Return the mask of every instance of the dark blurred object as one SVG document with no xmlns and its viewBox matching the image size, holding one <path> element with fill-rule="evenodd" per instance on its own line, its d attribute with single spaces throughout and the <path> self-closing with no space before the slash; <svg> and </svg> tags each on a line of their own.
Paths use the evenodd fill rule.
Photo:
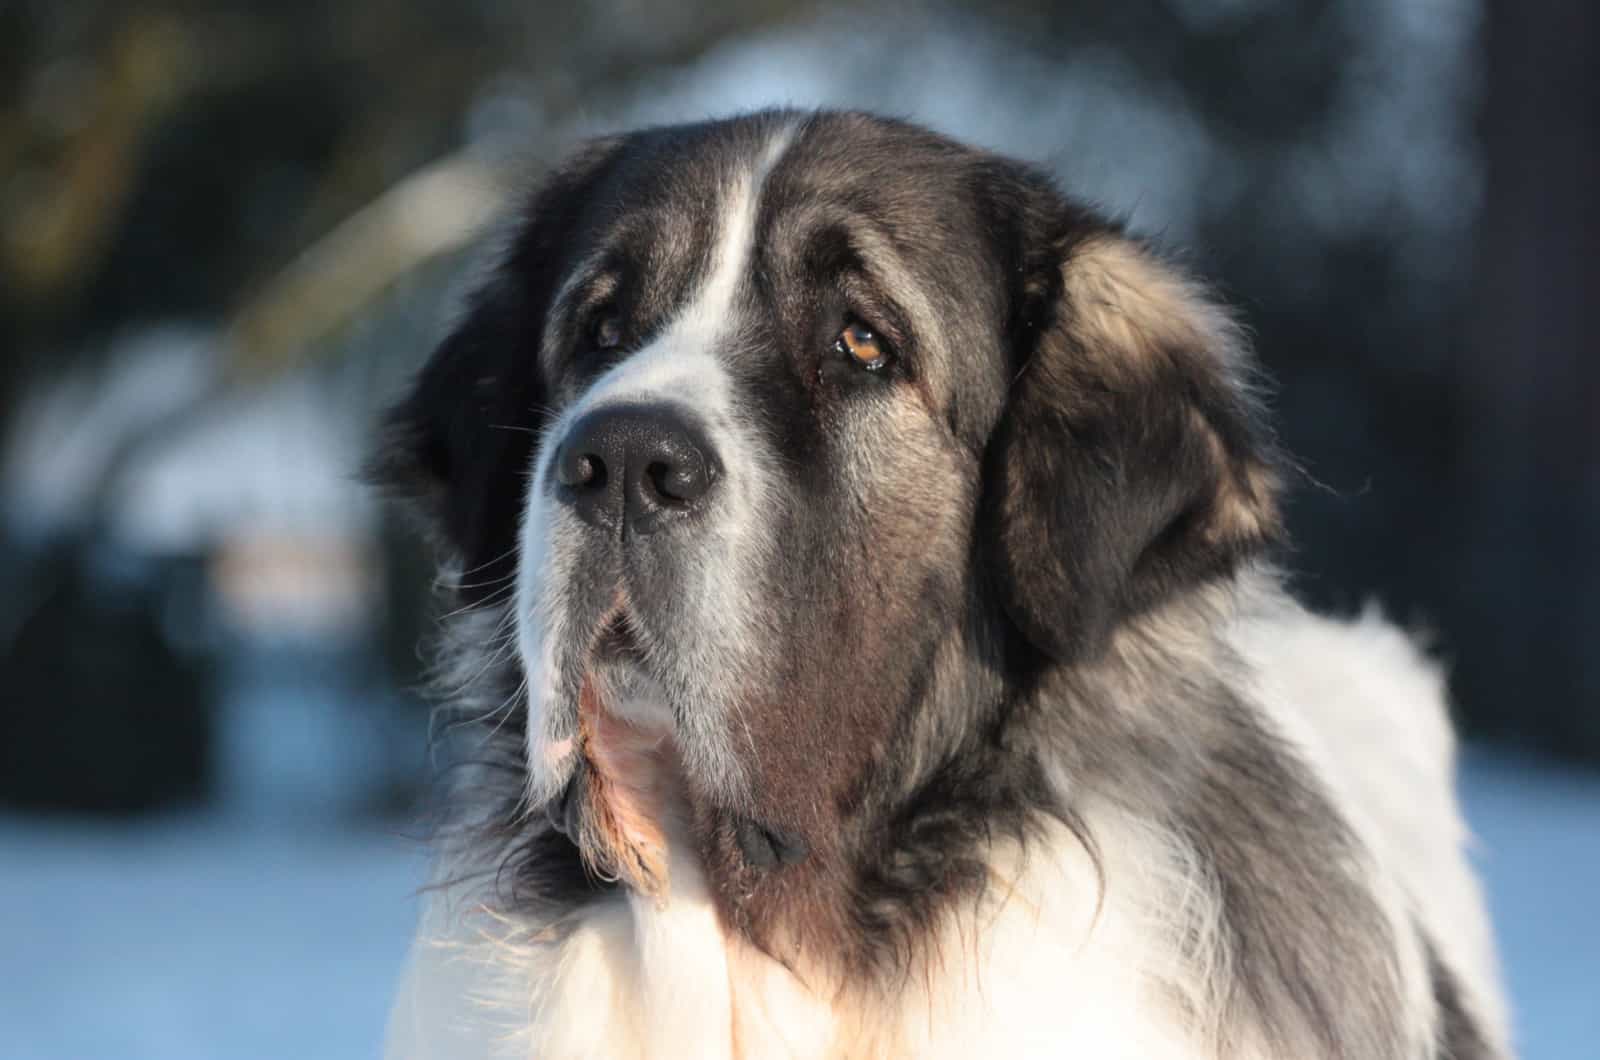
<svg viewBox="0 0 1600 1060">
<path fill-rule="evenodd" d="M 206 791 L 211 734 L 211 703 L 207 669 L 199 656 L 182 652 L 168 623 L 174 616 L 190 623 L 204 606 L 197 564 L 180 560 L 156 561 L 92 543 L 74 541 L 53 545 L 46 554 L 34 557 L 13 596 L 15 628 L 0 630 L 0 689 L 4 690 L 5 709 L 0 710 L 0 804 L 46 809 L 122 813 L 199 800 Z"/>
<path fill-rule="evenodd" d="M 1487 170 L 1468 341 L 1464 343 L 1453 395 L 1460 403 L 1458 519 L 1439 532 L 1460 541 L 1452 579 L 1439 590 L 1454 635 L 1453 660 L 1465 704 L 1481 731 L 1570 756 L 1600 759 L 1600 5 L 1559 0 L 1491 0 L 1483 30 L 1488 88 L 1481 118 Z"/>
</svg>

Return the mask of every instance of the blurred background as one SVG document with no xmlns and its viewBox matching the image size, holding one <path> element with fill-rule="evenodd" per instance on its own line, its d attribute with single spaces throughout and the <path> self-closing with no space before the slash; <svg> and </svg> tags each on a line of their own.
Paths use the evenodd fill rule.
<svg viewBox="0 0 1600 1060">
<path fill-rule="evenodd" d="M 424 869 L 413 816 L 427 765 L 427 707 L 417 693 L 430 590 L 427 551 L 355 481 L 371 416 L 423 359 L 485 252 L 479 233 L 512 194 L 585 133 L 779 103 L 859 105 L 900 115 L 1051 167 L 1067 186 L 1171 246 L 1239 306 L 1275 379 L 1282 433 L 1309 473 L 1290 504 L 1298 585 L 1317 604 L 1351 611 L 1370 598 L 1427 638 L 1448 669 L 1467 744 L 1462 783 L 1505 954 L 1525 1057 L 1592 1057 L 1600 1026 L 1600 423 L 1600 6 L 1575 0 L 1095 0 L 847 7 L 807 0 L 608 0 L 566 7 L 506 0 L 212 0 L 10 0 L 0 5 L 0 1049 L 3 1057 L 374 1057 Z"/>
</svg>

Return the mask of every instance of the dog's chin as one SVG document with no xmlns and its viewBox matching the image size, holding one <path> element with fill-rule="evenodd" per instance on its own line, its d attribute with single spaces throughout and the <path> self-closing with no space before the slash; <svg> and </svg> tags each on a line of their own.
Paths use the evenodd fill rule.
<svg viewBox="0 0 1600 1060">
<path fill-rule="evenodd" d="M 575 695 L 575 736 L 545 749 L 544 759 L 555 793 L 544 805 L 549 823 L 576 843 L 590 871 L 600 878 L 619 880 L 644 895 L 663 895 L 669 884 L 668 858 L 671 836 L 683 834 L 689 813 L 686 786 L 672 714 L 663 689 L 648 671 L 644 656 L 623 615 L 604 621 L 585 656 Z"/>
<path fill-rule="evenodd" d="M 636 727 L 663 732 L 670 731 L 671 718 L 661 686 L 645 669 L 645 655 L 622 608 L 615 603 L 595 617 L 569 619 L 560 626 L 579 631 L 575 637 L 547 639 L 536 632 L 531 638 L 525 632 L 522 649 L 525 683 L 530 690 L 528 706 L 528 803 L 538 807 L 561 797 L 582 765 L 585 751 L 583 729 L 585 696 Z"/>
<path fill-rule="evenodd" d="M 597 620 L 572 625 L 588 631 L 550 700 L 538 705 L 547 724 L 528 728 L 543 741 L 530 746 L 530 805 L 542 806 L 548 825 L 573 840 L 594 876 L 622 882 L 637 892 L 662 898 L 668 890 L 670 854 L 687 852 L 697 808 L 727 822 L 745 862 L 760 871 L 792 864 L 807 857 L 804 838 L 748 816 L 749 793 L 740 762 L 721 747 L 716 727 L 703 725 L 707 705 L 676 703 L 657 667 L 672 667 L 673 659 L 660 657 L 658 642 L 644 637 L 621 592 Z M 543 734 L 561 732 L 560 740 Z"/>
<path fill-rule="evenodd" d="M 674 717 L 665 689 L 649 670 L 645 654 L 626 616 L 619 612 L 604 625 L 595 639 L 579 684 L 592 684 L 602 707 L 616 717 L 635 727 L 670 737 L 674 728 Z M 580 717 L 583 706 L 580 692 Z"/>
</svg>

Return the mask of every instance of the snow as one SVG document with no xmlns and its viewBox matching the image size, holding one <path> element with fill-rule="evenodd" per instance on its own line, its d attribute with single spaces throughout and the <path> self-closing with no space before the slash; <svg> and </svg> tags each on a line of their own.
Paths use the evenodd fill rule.
<svg viewBox="0 0 1600 1060">
<path fill-rule="evenodd" d="M 1600 776 L 1533 766 L 1525 763 L 1479 755 L 1467 760 L 1463 796 L 1469 820 L 1480 841 L 1476 859 L 1486 880 L 1503 962 L 1511 990 L 1515 1038 L 1524 1060 L 1594 1060 L 1600 1049 L 1600 922 L 1595 903 L 1600 893 Z"/>
<path fill-rule="evenodd" d="M 388 1000 L 410 936 L 424 867 L 417 844 L 398 835 L 316 828 L 243 828 L 232 818 L 202 817 L 126 826 L 0 821 L 0 1025 L 0 1056 L 41 1060 L 235 1058 L 354 1058 L 379 1056 Z"/>
<path fill-rule="evenodd" d="M 0 498 L 11 512 L 28 517 L 28 529 L 39 533 L 85 520 L 96 501 L 94 492 L 101 476 L 130 439 L 151 432 L 198 399 L 213 385 L 216 359 L 213 337 L 204 329 L 188 325 L 166 324 L 139 330 L 112 343 L 103 372 L 72 371 L 27 394 L 8 433 L 0 437 Z"/>
<path fill-rule="evenodd" d="M 349 411 L 357 406 L 326 378 L 299 374 L 261 389 L 241 390 L 211 401 L 187 427 L 142 452 L 109 498 L 109 515 L 120 537 L 133 547 L 159 553 L 192 551 L 231 533 L 275 534 L 316 538 L 360 534 L 371 517 L 372 499 L 357 478 L 366 423 Z"/>
<path fill-rule="evenodd" d="M 374 499 L 358 480 L 368 424 L 355 383 L 334 373 L 299 373 L 263 386 L 219 389 L 216 374 L 220 360 L 215 340 L 200 327 L 165 323 L 137 330 L 111 343 L 102 366 L 71 371 L 29 393 L 9 434 L 0 434 L 0 510 L 30 536 L 44 535 L 103 516 L 121 545 L 153 554 L 193 554 L 224 538 L 242 533 L 320 539 L 359 538 L 370 526 Z M 109 483 L 101 480 L 120 459 L 127 461 Z"/>
<path fill-rule="evenodd" d="M 359 1058 L 379 1055 L 388 999 L 408 941 L 424 864 L 417 844 L 396 832 L 261 822 L 255 815 L 209 814 L 122 825 L 0 817 L 0 1056 L 34 1060 L 240 1058 Z M 1600 917 L 1594 916 L 1594 896 L 1600 893 L 1600 778 L 1474 753 L 1466 762 L 1465 800 L 1477 832 L 1527 1060 L 1577 1060 L 1593 1056 L 1600 1029 Z"/>
</svg>

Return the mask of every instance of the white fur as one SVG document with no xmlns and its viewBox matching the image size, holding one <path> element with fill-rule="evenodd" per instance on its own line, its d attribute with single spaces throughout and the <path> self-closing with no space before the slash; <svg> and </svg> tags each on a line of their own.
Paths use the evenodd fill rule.
<svg viewBox="0 0 1600 1060">
<path fill-rule="evenodd" d="M 545 925 L 520 923 L 462 909 L 428 915 L 390 1027 L 389 1055 L 397 1060 L 452 1057 L 763 1058 L 910 1056 L 931 1058 L 1083 1056 L 1104 1060 L 1183 1060 L 1204 1055 L 1205 1031 L 1187 1020 L 1169 990 L 1175 981 L 1204 981 L 1213 959 L 1204 926 L 1197 936 L 1174 931 L 1175 924 L 1211 915 L 1170 840 L 1107 811 L 1091 816 L 1091 826 L 1108 838 L 1100 850 L 1108 877 L 1119 882 L 1101 901 L 1094 866 L 1081 845 L 1062 829 L 1028 850 L 999 852 L 990 898 L 947 925 L 939 963 L 899 996 L 833 1007 L 828 988 L 810 990 L 788 971 L 721 932 L 698 866 L 681 855 L 672 866 L 672 894 L 660 903 L 633 894 L 587 908 L 568 934 L 540 943 Z M 1172 938 L 1196 938 L 1191 949 L 1174 950 Z M 435 896 L 432 909 L 450 908 L 449 897 Z"/>
<path fill-rule="evenodd" d="M 711 268 L 698 293 L 653 342 L 604 374 L 564 410 L 547 432 L 556 443 L 543 446 L 535 457 L 521 534 L 515 606 L 518 648 L 529 680 L 530 722 L 528 728 L 529 804 L 540 805 L 555 795 L 562 781 L 561 760 L 570 753 L 570 743 L 551 732 L 552 709 L 562 695 L 557 683 L 555 653 L 566 638 L 588 632 L 568 629 L 563 572 L 579 561 L 581 531 L 573 515 L 548 501 L 553 458 L 561 438 L 578 419 L 596 410 L 640 401 L 677 403 L 700 419 L 727 472 L 719 485 L 719 518 L 708 526 L 699 569 L 685 571 L 686 605 L 701 617 L 695 624 L 696 642 L 680 641 L 673 646 L 685 690 L 693 697 L 696 680 L 710 673 L 737 673 L 746 665 L 744 632 L 760 614 L 752 577 L 769 545 L 760 534 L 757 516 L 766 507 L 770 460 L 760 439 L 742 426 L 722 352 L 739 344 L 737 299 L 748 273 L 762 188 L 793 137 L 793 127 L 781 126 L 747 170 L 735 174 L 721 191 L 722 212 Z M 730 798 L 740 790 L 741 771 L 729 743 L 739 736 L 735 705 L 701 701 L 680 712 L 680 723 L 694 728 L 681 748 L 702 775 L 722 778 Z"/>
<path fill-rule="evenodd" d="M 1455 741 L 1447 710 L 1443 675 L 1412 641 L 1371 606 L 1353 620 L 1336 620 L 1281 604 L 1243 619 L 1235 643 L 1254 671 L 1259 700 L 1323 778 L 1342 813 L 1367 846 L 1388 885 L 1381 891 L 1424 926 L 1445 965 L 1459 978 L 1466 1001 L 1491 1044 L 1505 1051 L 1509 1035 L 1491 930 L 1480 888 L 1467 860 L 1469 837 L 1455 794 Z"/>
<path fill-rule="evenodd" d="M 675 841 L 671 894 L 659 901 L 632 895 L 585 907 L 570 923 L 555 925 L 498 917 L 478 907 L 470 889 L 431 895 L 391 1026 L 392 1058 L 495 1056 L 584 1057 L 1091 1057 L 1097 1060 L 1195 1060 L 1218 1056 L 1217 1034 L 1232 1035 L 1226 1055 L 1251 1060 L 1273 1055 L 1245 1029 L 1210 1023 L 1229 974 L 1215 887 L 1180 839 L 1105 805 L 1083 810 L 1103 861 L 1105 891 L 1078 840 L 1061 828 L 1021 852 L 1007 845 L 992 852 L 994 882 L 980 908 L 951 916 L 935 960 L 894 997 L 836 1003 L 826 983 L 809 989 L 786 970 L 722 932 L 698 864 Z M 1451 788 L 1452 745 L 1438 673 L 1403 635 L 1370 611 L 1349 623 L 1316 617 L 1277 598 L 1238 620 L 1232 641 L 1248 667 L 1267 715 L 1303 752 L 1373 855 L 1364 870 L 1397 930 L 1408 912 L 1420 916 L 1464 985 L 1467 1001 L 1497 1043 L 1505 1037 L 1486 919 L 1461 849 L 1464 834 Z M 1403 981 L 1420 993 L 1428 984 L 1416 947 L 1402 946 Z M 1420 1039 L 1414 1055 L 1432 1055 Z"/>
</svg>

